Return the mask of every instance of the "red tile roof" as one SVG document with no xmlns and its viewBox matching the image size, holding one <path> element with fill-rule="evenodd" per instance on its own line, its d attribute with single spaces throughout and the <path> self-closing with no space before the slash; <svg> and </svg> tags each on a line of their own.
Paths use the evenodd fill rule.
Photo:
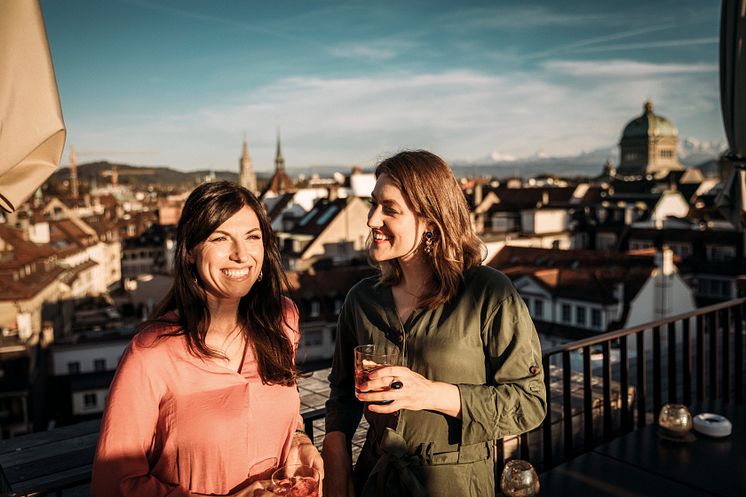
<svg viewBox="0 0 746 497">
<path fill-rule="evenodd" d="M 615 304 L 618 300 L 615 292 L 618 284 L 623 284 L 624 299 L 627 303 L 635 297 L 655 269 L 654 250 L 638 251 L 634 254 L 604 251 L 572 250 L 563 250 L 507 246 L 499 252 L 487 265 L 500 270 L 514 280 L 524 276 L 530 276 L 551 294 L 556 297 L 606 304 Z"/>
<path fill-rule="evenodd" d="M 51 257 L 56 256 L 56 251 L 49 245 L 36 244 L 27 240 L 23 230 L 17 229 L 4 224 L 0 224 L 0 238 L 14 249 L 8 252 L 0 253 L 0 272 L 21 268 L 28 264 L 36 262 L 42 262 Z"/>
</svg>

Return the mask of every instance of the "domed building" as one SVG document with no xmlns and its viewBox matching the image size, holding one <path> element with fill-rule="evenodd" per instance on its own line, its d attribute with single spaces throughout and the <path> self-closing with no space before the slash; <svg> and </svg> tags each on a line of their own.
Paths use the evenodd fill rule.
<svg viewBox="0 0 746 497">
<path fill-rule="evenodd" d="M 617 173 L 621 176 L 640 176 L 653 175 L 657 177 L 665 176 L 669 171 L 684 169 L 677 159 L 678 132 L 676 128 L 668 119 L 653 112 L 653 103 L 649 99 L 644 105 L 642 115 L 631 121 L 625 126 L 620 142 L 620 163 Z"/>
</svg>

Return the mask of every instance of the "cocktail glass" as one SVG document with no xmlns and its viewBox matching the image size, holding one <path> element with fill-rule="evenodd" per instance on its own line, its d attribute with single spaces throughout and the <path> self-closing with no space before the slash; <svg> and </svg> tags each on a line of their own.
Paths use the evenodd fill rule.
<svg viewBox="0 0 746 497">
<path fill-rule="evenodd" d="M 370 373 L 387 366 L 397 365 L 399 360 L 399 349 L 393 344 L 386 344 L 375 345 L 371 344 L 358 346 L 354 348 L 355 370 L 355 389 L 361 393 L 360 386 L 370 380 Z M 371 404 L 386 405 L 394 401 L 391 400 L 368 402 Z M 390 390 L 391 386 L 386 386 L 374 391 L 385 391 Z"/>
</svg>

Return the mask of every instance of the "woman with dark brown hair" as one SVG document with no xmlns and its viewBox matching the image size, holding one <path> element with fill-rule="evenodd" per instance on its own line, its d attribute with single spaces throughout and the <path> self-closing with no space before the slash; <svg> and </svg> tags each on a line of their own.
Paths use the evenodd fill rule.
<svg viewBox="0 0 746 497">
<path fill-rule="evenodd" d="M 375 170 L 377 180 L 368 217 L 370 259 L 380 268 L 380 275 L 364 280 L 351 289 L 339 317 L 336 348 L 330 380 L 331 392 L 327 407 L 324 447 L 327 497 L 350 496 L 422 497 L 495 495 L 491 448 L 493 440 L 527 431 L 542 423 L 546 407 L 539 339 L 524 302 L 505 275 L 482 264 L 482 246 L 471 225 L 466 199 L 449 167 L 442 159 L 427 151 L 405 151 L 382 161 Z M 397 344 L 401 363 L 370 372 L 368 381 L 355 388 L 353 348 L 362 344 Z M 370 426 L 362 451 L 353 471 L 349 445 L 363 412 Z"/>
<path fill-rule="evenodd" d="M 249 495 L 280 465 L 297 461 L 323 470 L 320 456 L 302 429 L 294 359 L 299 337 L 297 308 L 283 293 L 285 278 L 268 219 L 259 201 L 248 190 L 230 182 L 217 182 L 200 185 L 188 196 L 177 228 L 173 286 L 150 319 L 141 326 L 122 356 L 108 399 L 93 467 L 92 494 L 101 497 L 132 496 Z"/>
</svg>

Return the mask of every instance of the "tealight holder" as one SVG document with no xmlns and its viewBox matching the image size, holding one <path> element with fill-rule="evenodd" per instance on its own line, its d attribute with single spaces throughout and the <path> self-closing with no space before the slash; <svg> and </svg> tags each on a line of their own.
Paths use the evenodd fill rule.
<svg viewBox="0 0 746 497">
<path fill-rule="evenodd" d="M 527 461 L 515 459 L 507 462 L 502 472 L 500 480 L 500 488 L 503 496 L 508 497 L 534 497 L 539 495 L 540 487 L 540 482 L 537 473 L 531 464 Z"/>
<path fill-rule="evenodd" d="M 665 404 L 661 409 L 658 419 L 659 427 L 663 435 L 680 441 L 687 441 L 694 438 L 691 432 L 693 426 L 692 421 L 692 415 L 686 406 L 681 404 Z"/>
</svg>

